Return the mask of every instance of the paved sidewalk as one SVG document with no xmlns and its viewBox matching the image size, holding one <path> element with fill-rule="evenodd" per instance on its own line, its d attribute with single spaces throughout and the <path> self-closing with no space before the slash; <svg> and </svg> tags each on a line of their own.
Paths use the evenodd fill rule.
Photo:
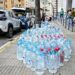
<svg viewBox="0 0 75 75">
<path fill-rule="evenodd" d="M 0 54 L 0 75 L 36 75 L 36 73 L 31 71 L 30 69 L 26 68 L 26 67 L 23 63 L 22 61 L 18 61 L 16 57 L 17 46 L 15 42 L 14 44 L 11 44 L 13 45 L 9 48 L 5 50 L 1 53 Z M 58 70 L 58 72 L 55 74 L 54 75 L 59 75 L 59 71 L 60 73 L 62 75 L 75 75 L 75 45 L 74 47 L 75 41 L 75 33 L 73 32 L 71 32 L 67 30 L 61 25 L 60 26 L 59 22 L 54 22 L 58 24 L 58 27 L 60 27 L 64 33 L 65 35 L 66 33 L 67 37 L 69 37 L 73 38 L 72 44 L 73 48 L 72 57 L 70 61 L 65 63 L 63 67 L 60 68 L 60 70 Z M 51 74 L 47 71 L 43 74 L 46 75 L 51 75 L 53 74 Z"/>
</svg>

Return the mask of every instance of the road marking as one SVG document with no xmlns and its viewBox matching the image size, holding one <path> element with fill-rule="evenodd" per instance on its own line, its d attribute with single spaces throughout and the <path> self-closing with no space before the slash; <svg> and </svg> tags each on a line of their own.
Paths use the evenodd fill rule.
<svg viewBox="0 0 75 75">
<path fill-rule="evenodd" d="M 19 34 L 16 38 L 13 38 L 13 41 L 10 41 L 6 43 L 2 46 L 0 48 L 0 53 L 4 51 L 6 49 L 10 47 L 12 43 L 13 44 L 16 43 L 20 36 Z"/>
</svg>

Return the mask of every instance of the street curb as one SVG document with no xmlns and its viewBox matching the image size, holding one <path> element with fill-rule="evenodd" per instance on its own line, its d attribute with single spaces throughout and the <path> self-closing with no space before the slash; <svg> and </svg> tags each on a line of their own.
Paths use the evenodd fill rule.
<svg viewBox="0 0 75 75">
<path fill-rule="evenodd" d="M 2 46 L 0 48 L 0 53 L 4 51 L 6 49 L 10 47 L 11 47 L 11 45 L 16 43 L 20 36 L 21 35 L 17 36 L 17 37 L 12 40 L 14 41 L 10 41 L 6 43 Z"/>
</svg>

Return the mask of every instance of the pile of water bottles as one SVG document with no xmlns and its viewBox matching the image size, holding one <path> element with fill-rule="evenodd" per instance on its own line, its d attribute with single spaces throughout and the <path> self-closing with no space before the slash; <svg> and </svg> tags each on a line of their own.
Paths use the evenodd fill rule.
<svg viewBox="0 0 75 75">
<path fill-rule="evenodd" d="M 41 28 L 38 28 L 38 27 L 34 29 L 35 28 L 29 29 L 23 33 L 20 37 L 18 41 L 18 45 L 17 56 L 18 60 L 22 60 L 25 65 L 26 63 L 27 68 L 31 68 L 31 70 L 36 72 L 37 74 L 38 75 L 38 74 L 41 75 L 43 74 L 45 70 L 49 70 L 50 73 L 56 73 L 59 68 L 64 65 L 64 61 L 69 61 L 69 60 L 71 57 L 72 48 L 71 47 L 71 41 L 70 37 L 69 39 L 66 38 L 60 28 L 59 28 L 55 26 L 51 23 L 45 23 L 47 22 L 41 24 Z"/>
</svg>

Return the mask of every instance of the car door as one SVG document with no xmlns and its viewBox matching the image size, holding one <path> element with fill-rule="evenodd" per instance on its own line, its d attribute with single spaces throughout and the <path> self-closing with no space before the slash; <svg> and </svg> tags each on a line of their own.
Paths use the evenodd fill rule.
<svg viewBox="0 0 75 75">
<path fill-rule="evenodd" d="M 15 17 L 11 11 L 10 14 L 10 15 L 12 22 L 14 26 L 14 28 L 19 28 L 20 26 L 20 21 L 16 16 Z"/>
<path fill-rule="evenodd" d="M 15 26 L 19 28 L 20 26 L 20 19 L 17 18 L 19 17 L 16 17 L 12 12 L 12 18 L 15 20 L 16 24 Z"/>
<path fill-rule="evenodd" d="M 13 18 L 12 13 L 10 11 L 8 12 L 9 16 L 10 23 L 12 23 L 14 28 L 18 27 L 16 26 L 16 24 L 17 26 L 15 18 Z"/>
</svg>

